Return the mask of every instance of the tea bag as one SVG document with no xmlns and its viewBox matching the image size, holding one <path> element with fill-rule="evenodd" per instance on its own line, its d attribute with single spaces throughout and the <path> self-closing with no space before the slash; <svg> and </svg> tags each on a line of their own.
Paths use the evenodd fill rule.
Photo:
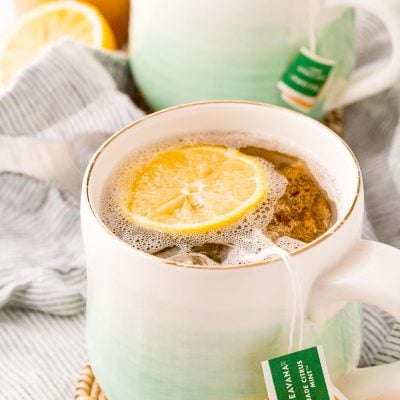
<svg viewBox="0 0 400 400">
<path fill-rule="evenodd" d="M 329 375 L 327 363 L 322 345 L 304 349 L 303 344 L 305 318 L 302 287 L 299 280 L 298 269 L 294 268 L 292 257 L 285 250 L 273 244 L 250 257 L 254 259 L 273 255 L 281 257 L 287 271 L 292 294 L 291 315 L 288 349 L 287 354 L 261 362 L 266 384 L 269 400 L 283 400 L 292 399 L 307 400 L 311 399 L 318 400 L 347 400 L 345 396 L 334 386 Z M 294 341 L 296 334 L 296 321 L 298 321 L 298 343 L 296 347 Z"/>
<path fill-rule="evenodd" d="M 336 63 L 334 60 L 319 56 L 317 53 L 316 23 L 323 4 L 323 0 L 307 0 L 308 28 L 308 47 L 304 46 L 300 48 L 298 53 L 288 66 L 277 86 L 281 93 L 281 97 L 283 101 L 295 109 L 306 113 L 311 112 L 317 102 L 319 97 L 330 77 L 332 71 Z"/>
<path fill-rule="evenodd" d="M 187 264 L 196 265 L 213 266 L 218 265 L 215 261 L 205 255 L 201 253 L 197 253 L 190 252 L 186 253 L 180 253 L 174 256 L 168 258 L 171 260 Z"/>
<path fill-rule="evenodd" d="M 208 256 L 207 252 L 199 252 L 193 251 L 189 248 L 182 248 L 175 246 L 164 249 L 154 254 L 158 257 L 171 260 L 177 262 L 191 265 L 195 265 L 214 266 L 220 264 Z"/>
<path fill-rule="evenodd" d="M 265 235 L 261 231 L 257 229 L 245 236 L 241 236 L 235 245 L 231 247 L 222 263 L 225 265 L 229 265 L 244 264 L 271 259 L 275 256 L 269 250 L 276 245 Z"/>
<path fill-rule="evenodd" d="M 272 239 L 257 228 L 245 236 L 241 236 L 235 245 L 231 245 L 226 252 L 226 257 L 221 261 L 222 265 L 228 265 L 245 264 L 272 259 L 272 258 L 276 257 L 277 253 L 282 254 L 282 252 L 289 253 L 306 245 L 306 243 L 292 238 L 288 236 L 282 236 Z"/>
<path fill-rule="evenodd" d="M 304 162 L 298 161 L 278 169 L 284 175 L 288 182 L 283 196 L 279 198 L 275 206 L 273 217 L 266 228 L 266 233 L 275 243 L 278 238 L 284 236 L 288 236 L 296 239 L 302 242 L 308 243 L 316 239 L 329 229 L 333 221 L 333 207 L 326 196 L 313 178 Z"/>
</svg>

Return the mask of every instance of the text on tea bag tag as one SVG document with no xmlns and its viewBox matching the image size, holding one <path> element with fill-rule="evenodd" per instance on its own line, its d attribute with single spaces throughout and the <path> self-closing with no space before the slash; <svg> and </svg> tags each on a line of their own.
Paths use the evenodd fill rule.
<svg viewBox="0 0 400 400">
<path fill-rule="evenodd" d="M 283 101 L 298 110 L 306 113 L 311 111 L 317 102 L 318 98 L 327 82 L 335 65 L 335 61 L 327 58 L 321 57 L 316 54 L 316 29 L 315 25 L 321 6 L 321 0 L 307 0 L 308 20 L 308 37 L 309 41 L 308 48 L 302 47 L 287 68 L 277 86 L 281 93 L 281 97 Z"/>
<path fill-rule="evenodd" d="M 304 309 L 302 295 L 302 289 L 297 277 L 297 273 L 293 269 L 290 261 L 291 257 L 287 252 L 274 245 L 270 248 L 266 249 L 270 254 L 274 254 L 280 256 L 284 263 L 289 275 L 290 284 L 293 295 L 292 298 L 292 307 L 289 338 L 289 346 L 287 354 L 261 362 L 269 400 L 348 400 L 333 384 L 329 375 L 325 354 L 322 346 L 313 347 L 303 350 L 304 319 Z M 295 332 L 295 326 L 297 318 L 297 313 L 299 317 L 299 334 L 298 351 L 293 352 Z"/>
<path fill-rule="evenodd" d="M 329 374 L 324 352 L 322 346 L 318 346 L 302 350 L 269 360 L 262 363 L 263 372 L 266 383 L 269 400 L 347 400 L 345 396 L 332 384 Z"/>
<path fill-rule="evenodd" d="M 266 361 L 262 362 L 263 371 L 267 386 L 269 400 L 290 400 L 294 399 L 305 400 L 334 400 L 333 393 L 329 383 L 326 364 L 322 348 L 318 346 L 288 354 Z"/>
</svg>

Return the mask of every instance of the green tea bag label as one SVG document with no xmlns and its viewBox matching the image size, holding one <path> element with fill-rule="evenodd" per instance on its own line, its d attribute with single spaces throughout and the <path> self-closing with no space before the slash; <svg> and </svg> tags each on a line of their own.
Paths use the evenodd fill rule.
<svg viewBox="0 0 400 400">
<path fill-rule="evenodd" d="M 319 95 L 327 82 L 334 67 L 336 61 L 320 57 L 303 46 L 293 61 L 289 66 L 278 83 L 278 88 L 281 92 L 281 97 L 286 103 L 299 110 L 305 112 L 311 111 L 317 101 Z"/>
<path fill-rule="evenodd" d="M 335 396 L 328 372 L 327 366 L 322 347 L 318 346 L 288 354 L 269 360 L 262 362 L 262 366 L 268 394 L 269 400 L 335 400 Z"/>
</svg>

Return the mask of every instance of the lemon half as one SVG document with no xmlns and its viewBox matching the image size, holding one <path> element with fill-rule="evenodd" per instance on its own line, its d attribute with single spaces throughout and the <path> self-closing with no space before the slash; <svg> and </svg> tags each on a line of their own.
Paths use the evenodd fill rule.
<svg viewBox="0 0 400 400">
<path fill-rule="evenodd" d="M 116 48 L 115 38 L 107 22 L 97 9 L 90 5 L 74 1 L 57 1 L 38 6 L 20 17 L 0 39 L 0 86 L 6 87 L 17 72 L 25 65 L 34 59 L 44 46 L 63 37 L 69 37 L 79 42 L 90 46 L 103 48 L 112 50 Z"/>
<path fill-rule="evenodd" d="M 129 214 L 133 221 L 139 225 L 159 231 L 174 233 L 200 233 L 224 227 L 237 221 L 249 211 L 261 203 L 267 192 L 267 180 L 265 171 L 261 163 L 255 158 L 244 154 L 237 150 L 221 146 L 207 145 L 193 145 L 180 147 L 160 153 L 147 164 L 143 166 L 137 171 L 132 187 L 130 202 L 128 206 Z"/>
</svg>

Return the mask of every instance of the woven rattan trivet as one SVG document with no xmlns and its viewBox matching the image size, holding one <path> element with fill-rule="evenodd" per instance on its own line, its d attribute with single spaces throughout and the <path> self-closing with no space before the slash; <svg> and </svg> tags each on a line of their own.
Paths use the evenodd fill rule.
<svg viewBox="0 0 400 400">
<path fill-rule="evenodd" d="M 100 388 L 95 379 L 91 368 L 89 364 L 86 364 L 79 378 L 75 391 L 75 400 L 107 400 L 107 398 Z"/>
<path fill-rule="evenodd" d="M 340 136 L 343 137 L 344 129 L 344 111 L 341 109 L 337 109 L 327 114 L 323 120 L 323 123 L 326 125 Z"/>
<path fill-rule="evenodd" d="M 107 400 L 107 398 L 97 383 L 90 366 L 86 364 L 80 376 L 76 387 L 75 394 L 75 400 Z M 343 124 L 344 114 L 342 110 L 335 110 L 326 116 L 323 121 L 327 126 L 338 134 L 338 135 L 343 136 Z"/>
</svg>

